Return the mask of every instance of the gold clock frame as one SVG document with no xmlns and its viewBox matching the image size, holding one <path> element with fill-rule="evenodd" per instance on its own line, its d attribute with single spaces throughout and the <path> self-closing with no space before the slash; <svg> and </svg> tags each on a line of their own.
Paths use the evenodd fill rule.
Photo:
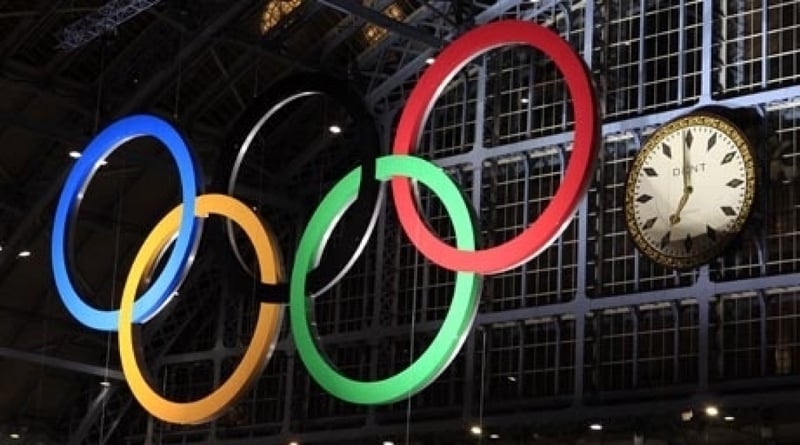
<svg viewBox="0 0 800 445">
<path fill-rule="evenodd" d="M 735 237 L 740 234 L 751 213 L 757 184 L 757 172 L 753 147 L 743 130 L 725 117 L 713 112 L 704 111 L 693 113 L 679 117 L 662 126 L 651 135 L 639 151 L 629 169 L 625 187 L 625 220 L 628 231 L 638 250 L 653 261 L 663 266 L 678 269 L 690 269 L 707 263 L 721 254 Z M 635 213 L 635 183 L 648 155 L 659 146 L 660 142 L 673 133 L 693 126 L 705 126 L 713 128 L 729 137 L 741 154 L 745 167 L 745 185 L 746 189 L 742 208 L 727 234 L 716 243 L 715 247 L 701 254 L 684 257 L 679 257 L 666 254 L 648 243 L 636 222 Z"/>
</svg>

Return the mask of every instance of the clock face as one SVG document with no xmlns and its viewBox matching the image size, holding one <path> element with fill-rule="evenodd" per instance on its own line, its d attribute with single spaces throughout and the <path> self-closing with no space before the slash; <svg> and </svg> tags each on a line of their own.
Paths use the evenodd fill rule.
<svg viewBox="0 0 800 445">
<path fill-rule="evenodd" d="M 753 159 L 746 138 L 739 129 L 718 116 L 706 114 L 693 114 L 673 121 L 657 130 L 648 140 L 635 159 L 627 180 L 625 204 L 627 226 L 638 248 L 656 262 L 669 267 L 688 268 L 707 262 L 721 253 L 725 246 L 741 229 L 749 214 L 755 191 L 755 171 Z"/>
</svg>

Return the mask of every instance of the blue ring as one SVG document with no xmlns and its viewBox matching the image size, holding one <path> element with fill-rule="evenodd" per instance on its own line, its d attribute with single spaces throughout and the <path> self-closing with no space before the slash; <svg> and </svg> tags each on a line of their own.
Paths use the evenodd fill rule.
<svg viewBox="0 0 800 445">
<path fill-rule="evenodd" d="M 171 252 L 161 272 L 134 305 L 133 322 L 144 323 L 153 317 L 168 303 L 184 276 L 187 265 L 194 255 L 201 226 L 194 217 L 196 196 L 200 193 L 197 178 L 196 165 L 188 147 L 178 132 L 167 122 L 154 116 L 144 115 L 134 115 L 116 121 L 99 133 L 89 144 L 71 170 L 63 187 L 56 210 L 51 246 L 52 264 L 56 286 L 66 307 L 75 318 L 88 327 L 104 331 L 116 331 L 118 323 L 119 310 L 102 310 L 89 306 L 77 292 L 70 277 L 68 257 L 66 253 L 69 230 L 77 212 L 87 186 L 104 159 L 123 144 L 138 137 L 147 136 L 154 137 L 164 144 L 176 162 L 180 179 L 184 210 L 181 217 L 178 233 Z"/>
</svg>

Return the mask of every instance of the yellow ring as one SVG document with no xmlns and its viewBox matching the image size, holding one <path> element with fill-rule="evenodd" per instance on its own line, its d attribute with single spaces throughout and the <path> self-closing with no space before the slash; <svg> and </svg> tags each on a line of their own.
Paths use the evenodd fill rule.
<svg viewBox="0 0 800 445">
<path fill-rule="evenodd" d="M 258 317 L 251 342 L 238 366 L 224 383 L 204 398 L 192 402 L 180 403 L 168 400 L 155 391 L 142 367 L 141 347 L 134 332 L 132 320 L 134 301 L 144 278 L 150 274 L 164 248 L 170 243 L 178 229 L 183 205 L 179 205 L 165 216 L 148 236 L 135 258 L 124 287 L 119 316 L 119 345 L 123 372 L 133 394 L 143 407 L 152 415 L 167 422 L 183 424 L 196 424 L 211 421 L 233 404 L 236 399 L 247 390 L 269 360 L 278 336 L 283 313 L 283 305 L 260 303 Z M 241 202 L 227 195 L 207 194 L 198 197 L 196 204 L 196 216 L 205 218 L 211 213 L 225 216 L 238 224 L 249 238 L 255 250 L 262 282 L 270 284 L 278 283 L 281 273 L 280 258 L 267 231 L 254 213 Z"/>
</svg>

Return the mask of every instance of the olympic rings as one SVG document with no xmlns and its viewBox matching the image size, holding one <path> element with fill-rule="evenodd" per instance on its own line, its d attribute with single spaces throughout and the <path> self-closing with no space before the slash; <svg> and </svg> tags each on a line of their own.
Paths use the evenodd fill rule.
<svg viewBox="0 0 800 445">
<path fill-rule="evenodd" d="M 200 191 L 194 160 L 189 149 L 177 131 L 168 123 L 154 116 L 134 115 L 115 122 L 98 134 L 89 144 L 68 175 L 57 205 L 53 229 L 51 247 L 52 265 L 56 286 L 66 307 L 75 318 L 90 328 L 112 332 L 118 325 L 118 310 L 103 311 L 89 306 L 74 287 L 67 267 L 71 262 L 66 252 L 68 239 L 79 206 L 89 182 L 106 157 L 127 141 L 143 136 L 152 136 L 163 143 L 175 160 L 180 178 L 183 207 L 186 211 L 181 216 L 177 239 L 162 271 L 150 286 L 137 301 L 134 307 L 133 320 L 138 323 L 145 322 L 154 316 L 167 304 L 183 277 L 182 271 L 196 250 L 199 227 L 194 218 L 195 198 Z"/>
<path fill-rule="evenodd" d="M 317 343 L 313 319 L 313 300 L 305 293 L 305 282 L 308 271 L 312 268 L 328 234 L 339 219 L 343 209 L 355 197 L 361 174 L 360 168 L 346 175 L 324 198 L 310 220 L 300 240 L 290 280 L 290 316 L 293 338 L 300 356 L 309 372 L 320 385 L 332 395 L 353 403 L 372 404 L 390 403 L 416 393 L 437 378 L 460 350 L 475 317 L 479 300 L 480 279 L 477 274 L 457 271 L 453 300 L 439 332 L 422 355 L 404 370 L 393 376 L 379 381 L 356 381 L 341 374 L 323 355 Z M 471 214 L 458 187 L 441 168 L 419 158 L 404 156 L 386 156 L 376 160 L 376 179 L 386 181 L 397 175 L 422 181 L 438 196 L 452 219 L 458 248 L 475 249 L 475 235 Z"/>
<path fill-rule="evenodd" d="M 399 121 L 393 148 L 393 154 L 412 154 L 418 142 L 425 122 L 439 94 L 453 76 L 470 61 L 481 54 L 503 45 L 523 44 L 538 49 L 551 58 L 563 74 L 573 102 L 575 127 L 574 147 L 560 187 L 540 216 L 515 238 L 503 244 L 478 251 L 460 250 L 445 243 L 427 229 L 418 212 L 409 179 L 392 178 L 391 185 L 398 217 L 405 232 L 415 246 L 430 260 L 447 269 L 492 274 L 502 272 L 528 261 L 550 245 L 568 224 L 585 192 L 594 170 L 593 166 L 597 156 L 599 129 L 598 109 L 590 75 L 583 61 L 567 42 L 554 32 L 537 24 L 512 20 L 506 20 L 488 24 L 469 31 L 446 47 L 424 73 L 410 94 Z"/>
<path fill-rule="evenodd" d="M 442 373 L 459 351 L 474 321 L 479 301 L 480 274 L 496 273 L 512 268 L 540 253 L 568 224 L 588 184 L 597 152 L 598 127 L 596 102 L 588 71 L 578 55 L 558 35 L 536 24 L 503 20 L 471 30 L 448 46 L 418 81 L 400 118 L 392 155 L 378 158 L 369 148 L 360 147 L 362 165 L 344 176 L 323 199 L 303 232 L 295 257 L 289 287 L 291 330 L 300 357 L 313 378 L 332 395 L 352 403 L 371 404 L 391 403 L 419 392 Z M 239 225 L 254 246 L 261 283 L 274 286 L 281 280 L 280 250 L 258 218 L 246 205 L 227 195 L 202 194 L 191 152 L 173 127 L 154 116 L 127 117 L 109 126 L 94 138 L 69 174 L 57 206 L 51 248 L 56 285 L 68 310 L 82 323 L 94 329 L 119 331 L 119 345 L 123 371 L 135 397 L 153 416 L 175 423 L 199 423 L 215 419 L 247 389 L 268 361 L 277 340 L 284 305 L 261 301 L 254 335 L 239 365 L 226 382 L 202 399 L 184 404 L 168 400 L 155 391 L 142 367 L 136 326 L 154 317 L 168 302 L 181 282 L 195 252 L 202 226 L 200 221 L 214 212 Z M 422 126 L 443 86 L 471 60 L 491 49 L 510 44 L 525 44 L 545 52 L 563 73 L 574 104 L 575 142 L 561 186 L 540 217 L 515 238 L 502 245 L 476 251 L 476 235 L 469 207 L 457 186 L 440 167 L 411 155 L 419 138 Z M 441 327 L 427 349 L 405 369 L 390 377 L 374 381 L 357 381 L 340 373 L 320 349 L 314 322 L 314 296 L 329 288 L 347 272 L 363 249 L 373 229 L 383 187 L 380 182 L 391 181 L 398 216 L 405 233 L 421 253 L 439 265 L 456 272 L 453 300 Z M 67 236 L 86 188 L 102 160 L 124 143 L 139 136 L 152 136 L 164 143 L 178 166 L 183 203 L 168 213 L 149 234 L 135 258 L 124 287 L 120 311 L 103 311 L 88 306 L 75 290 L 68 271 Z M 456 239 L 454 247 L 446 244 L 428 230 L 417 210 L 409 180 L 421 181 L 440 199 L 452 221 Z M 353 226 L 362 232 L 352 235 L 357 241 L 336 256 L 323 254 L 329 234 L 351 206 L 367 217 Z M 271 102 L 237 152 L 226 190 L 231 191 L 243 158 L 256 131 L 287 101 L 326 90 L 291 89 L 288 98 Z M 174 246 L 161 272 L 137 301 L 135 297 L 174 237 Z M 336 259 L 345 258 L 344 267 L 328 264 Z M 360 140 L 372 140 L 365 132 Z"/>
<path fill-rule="evenodd" d="M 144 278 L 152 271 L 161 253 L 168 246 L 179 227 L 181 213 L 187 211 L 179 205 L 165 216 L 149 234 L 135 258 L 124 287 L 119 316 L 119 345 L 123 372 L 133 394 L 144 408 L 157 418 L 174 423 L 193 424 L 212 421 L 234 402 L 258 376 L 268 361 L 278 337 L 284 305 L 261 303 L 252 340 L 239 364 L 228 379 L 208 396 L 194 402 L 178 403 L 165 399 L 154 390 L 143 372 L 142 360 L 138 357 L 140 349 L 137 335 L 133 335 L 132 314 L 137 291 Z M 206 218 L 211 213 L 222 215 L 239 224 L 251 242 L 256 253 L 261 281 L 268 284 L 276 284 L 280 278 L 280 258 L 273 242 L 258 218 L 246 205 L 228 195 L 208 194 L 197 197 L 196 216 Z"/>
</svg>

